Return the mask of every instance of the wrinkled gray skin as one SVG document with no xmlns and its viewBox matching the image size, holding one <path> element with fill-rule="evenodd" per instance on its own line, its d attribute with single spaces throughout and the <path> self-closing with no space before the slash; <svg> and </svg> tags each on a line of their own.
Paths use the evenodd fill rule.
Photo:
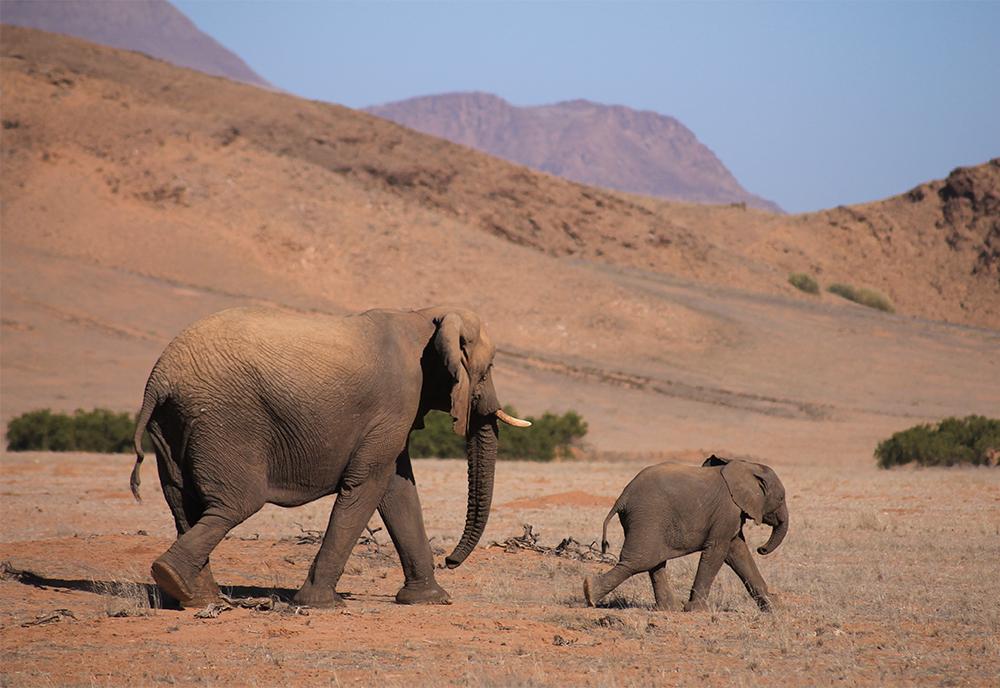
<svg viewBox="0 0 1000 688">
<path fill-rule="evenodd" d="M 760 464 L 719 458 L 712 455 L 701 467 L 664 463 L 643 469 L 627 486 L 604 521 L 602 552 L 607 550 L 607 529 L 609 521 L 617 513 L 623 526 L 625 541 L 617 565 L 604 574 L 585 578 L 583 595 L 591 607 L 634 574 L 645 571 L 650 574 L 657 610 L 676 609 L 665 569 L 666 561 L 698 551 L 702 552 L 695 579 L 685 611 L 704 609 L 710 587 L 723 563 L 728 564 L 743 582 L 748 592 L 762 610 L 770 611 L 771 603 L 767 587 L 752 558 L 742 532 L 742 525 L 747 518 L 773 527 L 768 543 L 758 549 L 759 554 L 767 554 L 776 549 L 787 533 L 788 515 L 784 487 L 771 468 Z"/>
<path fill-rule="evenodd" d="M 497 446 L 497 396 L 490 373 L 495 351 L 477 314 L 461 309 L 431 308 L 414 312 L 375 310 L 347 317 L 290 313 L 264 308 L 238 308 L 217 313 L 194 324 L 170 343 L 150 374 L 135 434 L 137 461 L 131 482 L 138 498 L 141 432 L 147 428 L 154 445 L 163 492 L 176 524 L 179 539 L 151 566 L 155 582 L 184 606 L 202 605 L 219 595 L 209 564 L 209 554 L 230 530 L 269 503 L 291 508 L 339 492 L 321 547 L 294 601 L 313 606 L 339 606 L 344 603 L 335 589 L 351 550 L 377 507 L 400 558 L 406 582 L 395 598 L 401 603 L 448 603 L 449 595 L 435 582 L 433 562 L 407 448 L 409 435 L 431 408 L 450 412 L 455 432 L 467 438 L 469 489 L 465 529 L 446 565 L 457 567 L 476 546 L 490 513 Z"/>
</svg>

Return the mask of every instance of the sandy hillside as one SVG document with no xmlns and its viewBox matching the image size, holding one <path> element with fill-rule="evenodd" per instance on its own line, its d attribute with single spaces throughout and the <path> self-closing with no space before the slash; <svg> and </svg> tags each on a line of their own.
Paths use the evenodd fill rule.
<svg viewBox="0 0 1000 688">
<path fill-rule="evenodd" d="M 293 98 L 181 69 L 149 58 L 7 25 L 2 29 L 2 204 L 3 419 L 36 406 L 136 408 L 147 372 L 167 341 L 189 321 L 225 306 L 250 302 L 344 313 L 376 306 L 415 307 L 437 302 L 463 302 L 485 314 L 499 348 L 497 382 L 504 399 L 528 413 L 576 408 L 588 418 L 594 448 L 613 452 L 722 448 L 789 461 L 868 461 L 875 442 L 893 430 L 948 414 L 993 413 L 1000 405 L 998 358 L 1000 301 L 995 255 L 982 247 L 996 234 L 997 162 L 955 173 L 947 180 L 881 203 L 802 216 L 779 216 L 743 208 L 681 205 L 585 187 L 516 166 L 345 108 Z M 881 314 L 827 294 L 806 297 L 786 283 L 789 270 L 813 270 L 825 284 L 835 279 L 880 289 L 891 298 L 899 314 Z"/>
<path fill-rule="evenodd" d="M 401 571 L 383 530 L 357 546 L 339 589 L 350 596 L 344 610 L 296 610 L 284 602 L 305 577 L 331 507 L 329 498 L 295 509 L 267 508 L 236 529 L 213 555 L 213 571 L 233 596 L 265 598 L 210 618 L 159 607 L 148 564 L 172 541 L 171 522 L 150 465 L 143 474 L 143 504 L 128 495 L 129 455 L 0 454 L 0 685 L 595 685 L 996 685 L 1000 677 L 1000 611 L 994 585 L 1000 528 L 1000 472 L 993 469 L 877 470 L 870 456 L 876 441 L 915 422 L 1000 408 L 1000 318 L 996 254 L 997 162 L 966 170 L 881 203 L 784 218 L 755 210 L 672 204 L 570 184 L 341 107 L 291 98 L 74 40 L 4 26 L 1 34 L 0 416 L 5 420 L 31 407 L 135 409 L 149 369 L 168 340 L 193 319 L 226 306 L 249 303 L 334 312 L 459 301 L 483 312 L 499 348 L 495 376 L 501 396 L 527 413 L 575 408 L 590 422 L 591 462 L 498 463 L 493 514 L 480 546 L 461 568 L 439 573 L 455 604 L 417 609 L 391 604 Z M 707 613 L 654 612 L 647 580 L 637 576 L 599 609 L 582 607 L 580 578 L 604 567 L 589 549 L 609 505 L 642 464 L 666 457 L 694 463 L 710 452 L 760 457 L 776 469 L 788 490 L 792 529 L 780 549 L 757 563 L 780 604 L 773 616 L 758 613 L 730 571 L 718 577 Z M 432 546 L 440 556 L 460 534 L 467 497 L 464 461 L 420 461 L 414 466 Z M 884 314 L 831 296 L 807 297 L 786 284 L 791 269 L 878 289 L 894 300 L 898 314 Z M 549 549 L 572 536 L 574 557 L 487 545 L 519 535 L 527 522 Z M 696 557 L 670 563 L 673 589 L 681 597 L 692 581 Z M 767 529 L 748 527 L 748 540 L 759 545 Z M 612 525 L 612 552 L 621 543 L 621 529 Z"/>
</svg>

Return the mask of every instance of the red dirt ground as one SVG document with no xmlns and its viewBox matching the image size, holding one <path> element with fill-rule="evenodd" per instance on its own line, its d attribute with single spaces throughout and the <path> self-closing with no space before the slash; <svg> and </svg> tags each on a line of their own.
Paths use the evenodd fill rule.
<svg viewBox="0 0 1000 688">
<path fill-rule="evenodd" d="M 584 608 L 580 592 L 581 577 L 608 564 L 481 546 L 459 570 L 438 572 L 455 603 L 445 607 L 402 607 L 391 602 L 402 576 L 384 531 L 375 531 L 380 545 L 359 545 L 340 586 L 350 594 L 345 610 L 263 611 L 236 609 L 203 619 L 188 611 L 148 609 L 149 563 L 171 542 L 170 519 L 155 484 L 155 471 L 147 471 L 144 503 L 134 504 L 125 490 L 131 459 L 125 456 L 9 454 L 0 458 L 3 527 L 0 557 L 6 568 L 0 583 L 0 639 L 3 685 L 215 685 L 334 684 L 520 686 L 595 685 L 996 685 L 1000 675 L 1000 603 L 995 593 L 995 564 L 1000 558 L 1000 472 L 984 469 L 879 471 L 862 464 L 850 471 L 793 465 L 780 471 L 791 496 L 792 529 L 784 546 L 758 564 L 781 605 L 772 616 L 758 613 L 731 572 L 721 573 L 712 593 L 709 613 L 651 612 L 652 595 L 645 577 L 633 578 L 600 609 Z M 529 520 L 549 547 L 568 535 L 586 544 L 596 539 L 611 496 L 642 464 L 626 463 L 502 463 L 498 470 L 495 508 L 483 544 L 521 534 L 521 522 Z M 322 529 L 331 503 L 323 501 L 294 510 L 266 509 L 236 530 L 213 554 L 213 568 L 223 586 L 240 586 L 234 594 L 288 595 L 303 581 L 317 545 L 295 543 L 302 530 Z M 465 497 L 463 461 L 425 461 L 415 465 L 433 545 L 443 554 L 460 532 Z M 671 563 L 674 591 L 682 596 L 693 578 L 694 556 Z M 750 540 L 762 543 L 768 529 L 749 528 Z M 616 521 L 611 529 L 613 551 L 622 538 Z"/>
</svg>

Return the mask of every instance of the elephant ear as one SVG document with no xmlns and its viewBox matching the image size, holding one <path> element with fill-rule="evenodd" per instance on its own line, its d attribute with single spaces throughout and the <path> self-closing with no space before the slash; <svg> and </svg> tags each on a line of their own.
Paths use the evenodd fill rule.
<svg viewBox="0 0 1000 688">
<path fill-rule="evenodd" d="M 702 467 L 707 467 L 724 466 L 730 463 L 730 460 L 719 457 L 713 454 L 709 457 L 703 462 Z"/>
<path fill-rule="evenodd" d="M 764 511 L 766 485 L 764 479 L 756 474 L 751 464 L 743 461 L 730 461 L 725 464 L 721 472 L 733 500 L 737 506 L 759 524 L 761 523 Z"/>
<path fill-rule="evenodd" d="M 453 429 L 456 434 L 465 436 L 467 432 L 470 403 L 470 381 L 467 369 L 466 354 L 463 347 L 462 327 L 463 323 L 461 317 L 454 313 L 449 313 L 440 320 L 434 342 L 434 346 L 452 379 L 452 387 L 450 395 L 451 403 L 450 414 L 453 420 Z"/>
</svg>

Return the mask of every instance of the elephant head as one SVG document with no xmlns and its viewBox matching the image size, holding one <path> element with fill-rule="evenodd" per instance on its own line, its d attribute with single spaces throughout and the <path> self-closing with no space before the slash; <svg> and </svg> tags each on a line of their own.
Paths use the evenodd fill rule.
<svg viewBox="0 0 1000 688">
<path fill-rule="evenodd" d="M 759 524 L 763 523 L 772 527 L 772 532 L 768 542 L 756 550 L 763 555 L 768 554 L 778 548 L 788 531 L 788 510 L 785 501 L 785 490 L 777 476 L 770 467 L 760 464 L 738 460 L 723 459 L 713 455 L 704 462 L 702 466 L 722 466 L 721 474 L 735 504 L 748 516 Z"/>
<path fill-rule="evenodd" d="M 425 353 L 425 375 L 432 381 L 426 408 L 447 411 L 452 416 L 454 432 L 465 437 L 468 463 L 468 503 L 464 532 L 454 550 L 445 560 L 449 568 L 458 567 L 476 546 L 485 528 L 491 508 L 497 450 L 498 420 L 519 427 L 527 427 L 531 423 L 510 416 L 501 409 L 492 378 L 491 370 L 496 350 L 477 315 L 468 310 L 435 308 L 426 312 L 436 327 L 435 334 Z"/>
</svg>

